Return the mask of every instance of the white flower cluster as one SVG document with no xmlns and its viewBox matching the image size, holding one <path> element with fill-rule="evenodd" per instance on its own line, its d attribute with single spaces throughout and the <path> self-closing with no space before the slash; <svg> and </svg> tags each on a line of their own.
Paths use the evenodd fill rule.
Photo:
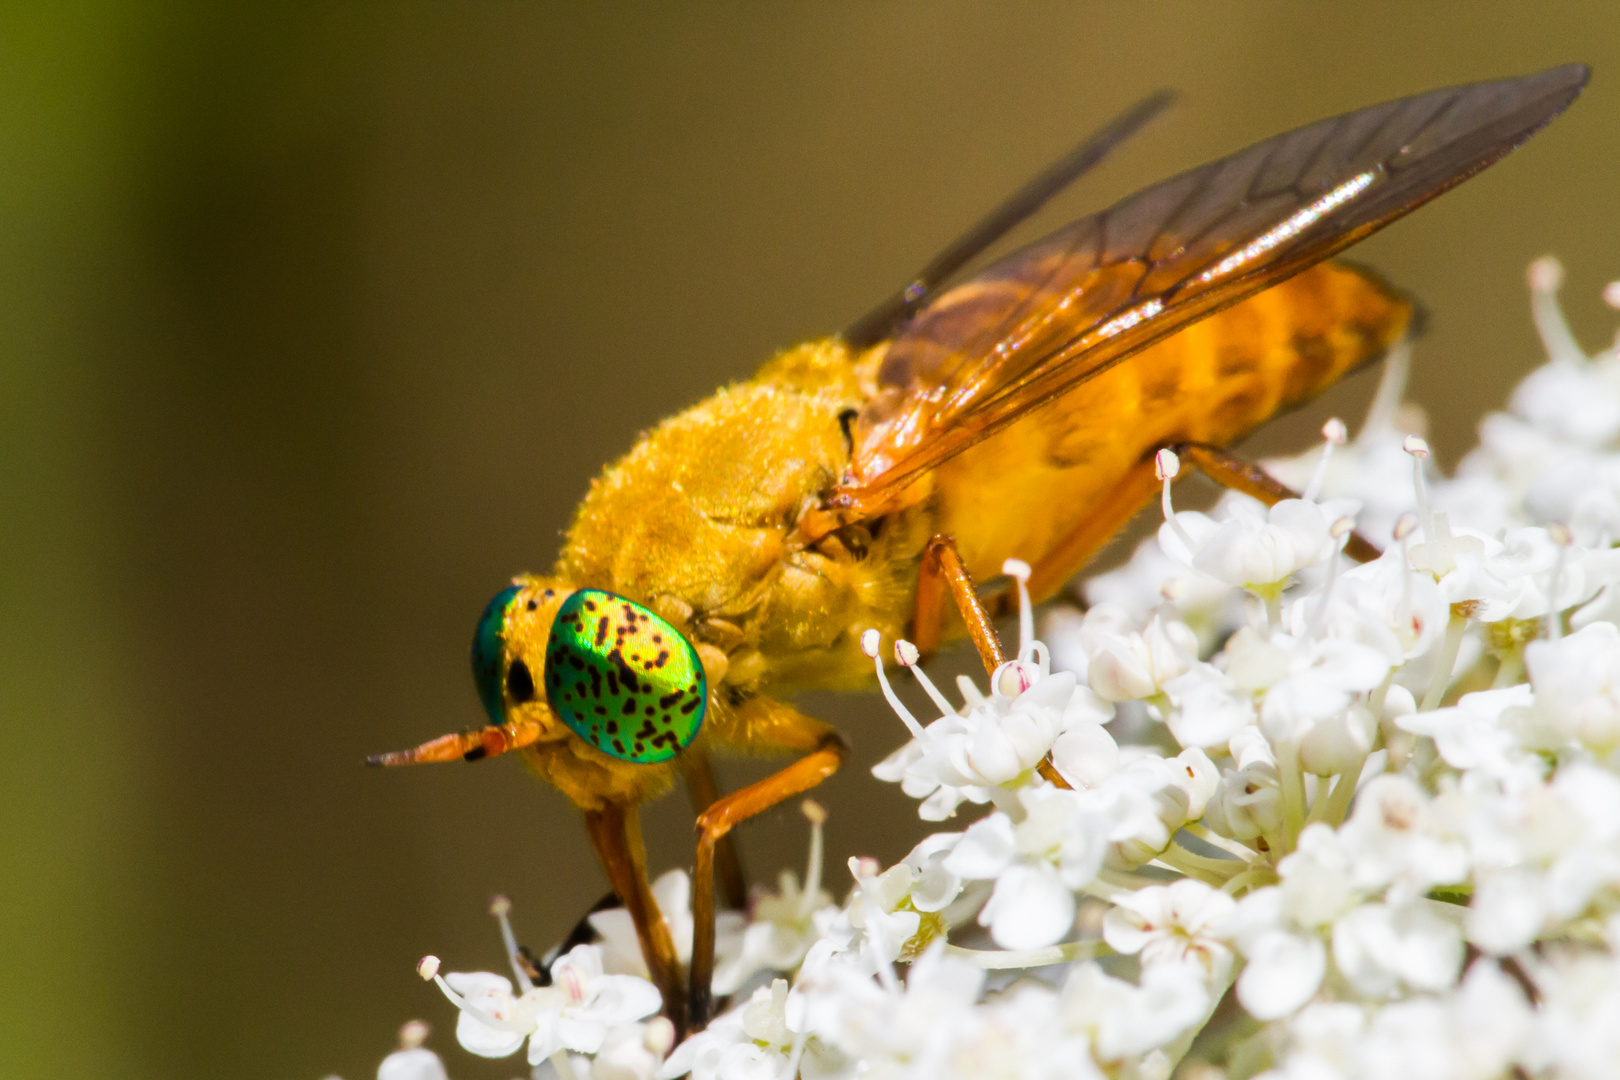
<svg viewBox="0 0 1620 1080">
<path fill-rule="evenodd" d="M 626 925 L 601 919 L 606 945 L 579 947 L 554 963 L 550 987 L 480 973 L 441 980 L 462 1011 L 457 1037 L 474 1053 L 513 1053 L 527 1039 L 530 1062 L 561 1075 L 605 1080 L 1019 1077 L 1262 1077 L 1266 1080 L 1600 1078 L 1620 1070 L 1620 450 L 1620 347 L 1586 357 L 1557 309 L 1558 264 L 1545 259 L 1530 268 L 1534 316 L 1551 359 L 1522 383 L 1451 479 L 1434 473 L 1416 409 L 1399 405 L 1405 353 L 1392 357 L 1371 418 L 1353 442 L 1335 420 L 1321 449 L 1267 467 L 1305 495 L 1268 508 L 1230 494 L 1209 514 L 1174 511 L 1168 487 L 1179 463 L 1162 453 L 1165 524 L 1123 567 L 1087 583 L 1088 608 L 1051 610 L 1037 641 L 1019 563 L 1008 563 L 1023 599 L 1019 653 L 991 676 L 988 695 L 963 678 L 958 706 L 924 676 L 908 643 L 890 644 L 942 715 L 925 724 L 904 707 L 875 662 L 885 692 L 912 738 L 873 771 L 914 797 L 930 823 L 974 811 L 964 829 L 930 835 L 894 868 L 851 859 L 854 886 L 841 906 L 820 890 L 819 813 L 808 880 L 758 895 L 747 920 L 722 926 L 718 992 L 733 994 L 731 1009 L 675 1047 Z M 677 941 L 690 941 L 681 876 L 659 884 Z M 1355 528 L 1384 554 L 1358 565 L 1343 554 Z M 440 1079 L 440 1072 L 380 1072 L 381 1080 Z"/>
</svg>

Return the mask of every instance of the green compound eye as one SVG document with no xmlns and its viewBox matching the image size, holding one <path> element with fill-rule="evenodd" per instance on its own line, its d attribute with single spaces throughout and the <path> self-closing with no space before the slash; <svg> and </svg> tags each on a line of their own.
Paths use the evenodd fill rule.
<svg viewBox="0 0 1620 1080">
<path fill-rule="evenodd" d="M 552 625 L 545 663 L 544 682 L 549 703 L 575 733 L 606 754 L 631 762 L 654 763 L 670 759 L 696 739 L 705 714 L 707 699 L 706 678 L 695 649 L 670 624 L 640 604 L 601 590 L 585 589 L 573 593 L 562 605 Z"/>
</svg>

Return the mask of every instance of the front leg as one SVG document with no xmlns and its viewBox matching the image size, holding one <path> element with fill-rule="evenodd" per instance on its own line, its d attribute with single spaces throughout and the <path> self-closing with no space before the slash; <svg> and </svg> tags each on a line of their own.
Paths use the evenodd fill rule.
<svg viewBox="0 0 1620 1080">
<path fill-rule="evenodd" d="M 738 709 L 736 718 L 750 749 L 804 752 L 805 756 L 771 776 L 718 799 L 696 818 L 697 842 L 693 881 L 694 933 L 687 1006 L 690 1030 L 699 1031 L 706 1025 L 712 1003 L 711 983 L 714 963 L 714 871 L 716 846 L 735 826 L 792 797 L 815 787 L 838 769 L 848 753 L 848 744 L 834 728 L 769 698 L 754 698 Z"/>
<path fill-rule="evenodd" d="M 585 811 L 587 830 L 612 887 L 631 917 L 651 979 L 662 995 L 665 1015 L 682 1035 L 686 1030 L 686 1007 L 680 979 L 680 966 L 672 936 L 648 884 L 645 866 L 645 853 L 635 804 L 607 802 L 599 809 Z"/>
</svg>

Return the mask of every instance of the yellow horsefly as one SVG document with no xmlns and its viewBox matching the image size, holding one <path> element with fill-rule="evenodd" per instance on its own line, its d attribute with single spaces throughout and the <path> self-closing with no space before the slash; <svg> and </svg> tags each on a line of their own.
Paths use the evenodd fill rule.
<svg viewBox="0 0 1620 1080">
<path fill-rule="evenodd" d="M 678 1030 L 700 1029 L 710 1016 L 715 868 L 731 905 L 743 904 L 743 881 L 726 835 L 739 823 L 817 784 L 839 768 L 847 745 L 834 729 L 782 701 L 803 688 L 864 688 L 874 673 L 859 644 L 864 630 L 911 638 L 926 655 L 945 638 L 967 633 L 992 673 L 1004 657 L 972 580 L 994 576 L 1011 556 L 1029 563 L 1032 597 L 1049 597 L 1155 494 L 1155 452 L 1168 446 L 1219 481 L 1273 502 L 1290 492 L 1222 449 L 1385 351 L 1408 331 L 1413 305 L 1370 272 L 1325 260 L 1499 159 L 1560 113 L 1581 92 L 1589 71 L 1573 64 L 1522 77 L 1435 90 L 1316 122 L 1161 182 L 1010 254 L 958 286 L 943 288 L 954 274 L 1164 107 L 1167 94 L 1148 98 L 1081 143 L 938 256 L 913 281 L 842 333 L 782 351 L 751 376 L 659 424 L 591 484 L 549 574 L 518 576 L 489 603 L 477 625 L 471 658 L 488 725 L 370 760 L 387 765 L 490 757 L 512 751 L 578 806 L 613 889 L 634 920 L 647 967 Z M 679 773 L 698 811 L 693 893 L 694 947 L 686 973 L 648 885 L 637 808 L 670 787 Z M 720 749 L 799 756 L 774 775 L 727 795 L 717 792 L 708 753 Z"/>
</svg>

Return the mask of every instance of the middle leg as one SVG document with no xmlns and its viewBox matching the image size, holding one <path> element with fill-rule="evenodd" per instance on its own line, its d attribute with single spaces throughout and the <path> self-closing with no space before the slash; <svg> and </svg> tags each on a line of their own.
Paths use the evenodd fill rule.
<svg viewBox="0 0 1620 1080">
<path fill-rule="evenodd" d="M 781 703 L 757 697 L 743 707 L 753 714 L 746 719 L 753 748 L 802 752 L 806 755 L 773 775 L 718 799 L 697 817 L 698 836 L 693 878 L 694 931 L 688 1003 L 691 1030 L 700 1030 L 706 1025 L 712 1001 L 711 983 L 714 963 L 714 873 L 716 845 L 736 826 L 787 799 L 815 787 L 839 768 L 848 752 L 848 744 L 836 730 Z"/>
</svg>

